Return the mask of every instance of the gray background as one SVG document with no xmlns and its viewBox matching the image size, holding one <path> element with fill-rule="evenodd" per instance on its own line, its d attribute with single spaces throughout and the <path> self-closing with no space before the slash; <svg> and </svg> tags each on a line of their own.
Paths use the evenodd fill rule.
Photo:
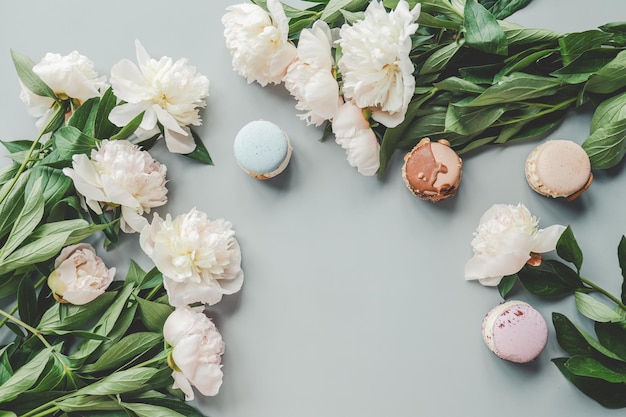
<svg viewBox="0 0 626 417">
<path fill-rule="evenodd" d="M 584 274 L 618 295 L 621 281 L 615 249 L 626 228 L 623 211 L 626 174 L 622 168 L 597 173 L 592 188 L 572 203 L 542 197 L 530 190 L 523 175 L 524 160 L 537 141 L 482 149 L 465 157 L 462 185 L 456 197 L 437 204 L 422 201 L 409 194 L 400 177 L 402 153 L 397 153 L 384 180 L 360 175 L 346 163 L 344 151 L 331 140 L 319 142 L 321 131 L 297 119 L 294 103 L 282 86 L 249 85 L 231 69 L 230 56 L 224 45 L 220 19 L 231 0 L 115 1 L 24 1 L 0 2 L 0 140 L 35 138 L 34 122 L 18 99 L 19 87 L 9 54 L 10 47 L 38 62 L 46 52 L 68 53 L 75 49 L 94 61 L 99 72 L 108 75 L 112 65 L 124 57 L 135 61 L 134 39 L 140 39 L 151 56 L 187 57 L 212 83 L 200 135 L 214 158 L 215 166 L 203 166 L 167 152 L 162 143 L 153 150 L 154 157 L 168 166 L 169 204 L 162 210 L 175 216 L 196 207 L 215 218 L 224 217 L 233 223 L 243 252 L 244 288 L 209 310 L 225 340 L 224 383 L 218 397 L 197 399 L 194 404 L 213 417 L 462 416 L 534 415 L 555 416 L 623 415 L 623 411 L 606 410 L 581 394 L 563 378 L 549 359 L 563 355 L 556 341 L 551 323 L 548 345 L 538 360 L 524 367 L 499 360 L 484 346 L 479 329 L 485 312 L 501 301 L 497 291 L 463 279 L 463 265 L 471 255 L 470 240 L 482 213 L 494 203 L 523 203 L 540 219 L 541 228 L 556 223 L 572 225 L 585 253 Z M 234 162 L 232 147 L 234 136 L 243 124 L 260 118 L 277 123 L 291 136 L 295 152 L 287 171 L 272 181 L 260 182 L 245 175 Z M 583 30 L 626 18 L 624 0 L 602 0 L 591 3 L 580 0 L 537 0 L 508 20 L 526 25 L 563 31 Z M 124 276 L 131 256 L 146 268 L 152 267 L 138 247 L 136 235 L 129 235 L 118 250 L 100 254 Z M 581 108 L 549 137 L 582 142 L 588 134 L 590 112 Z M 588 329 L 588 322 L 575 311 L 573 298 L 547 303 L 519 291 L 515 297 L 532 302 L 549 319 L 552 311 L 560 311 Z"/>
</svg>

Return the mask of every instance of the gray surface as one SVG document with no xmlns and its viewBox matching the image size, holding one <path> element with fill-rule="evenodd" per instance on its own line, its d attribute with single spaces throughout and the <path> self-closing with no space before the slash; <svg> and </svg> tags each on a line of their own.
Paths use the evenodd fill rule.
<svg viewBox="0 0 626 417">
<path fill-rule="evenodd" d="M 152 56 L 186 57 L 211 80 L 211 94 L 200 133 L 215 161 L 214 168 L 192 164 L 158 146 L 153 155 L 168 166 L 170 201 L 165 210 L 175 215 L 197 207 L 212 217 L 224 217 L 233 222 L 241 245 L 246 279 L 241 293 L 227 297 L 211 311 L 226 342 L 224 385 L 217 397 L 198 399 L 195 404 L 212 417 L 470 416 L 527 415 L 557 416 L 623 415 L 623 411 L 608 411 L 582 395 L 560 375 L 549 359 L 562 355 L 551 328 L 547 349 L 533 365 L 521 366 L 500 361 L 488 351 L 481 340 L 480 325 L 485 312 L 500 301 L 496 290 L 463 281 L 463 265 L 471 255 L 470 241 L 481 214 L 494 203 L 524 203 L 546 226 L 554 223 L 571 224 L 585 251 L 584 274 L 618 294 L 620 282 L 615 249 L 626 228 L 623 211 L 626 176 L 622 168 L 597 174 L 591 189 L 575 202 L 556 201 L 534 194 L 525 183 L 522 164 L 536 142 L 486 149 L 465 158 L 462 186 L 456 197 L 436 205 L 416 199 L 406 190 L 400 178 L 400 153 L 383 181 L 361 176 L 345 162 L 344 151 L 332 141 L 318 142 L 321 132 L 297 119 L 294 103 L 282 87 L 250 85 L 231 70 L 230 57 L 224 46 L 220 17 L 231 0 L 181 1 L 106 1 L 92 7 L 81 1 L 22 1 L 0 2 L 1 140 L 35 137 L 34 122 L 18 99 L 19 88 L 9 55 L 10 47 L 38 61 L 47 51 L 67 54 L 74 48 L 94 61 L 100 73 L 108 74 L 112 64 L 125 57 L 134 60 L 134 39 L 139 38 Z M 290 135 L 295 151 L 287 171 L 269 183 L 247 177 L 233 161 L 232 140 L 241 126 L 260 117 L 277 123 Z M 626 9 L 623 0 L 601 0 L 592 5 L 581 0 L 537 0 L 510 20 L 526 25 L 565 31 L 589 29 L 610 21 L 624 20 Z M 589 114 L 583 111 L 573 114 L 551 138 L 564 138 L 582 142 L 588 133 Z M 136 236 L 130 236 L 118 251 L 103 255 L 123 272 L 128 264 L 127 251 L 144 266 L 150 266 L 139 250 Z M 570 299 L 549 305 L 520 292 L 547 317 L 557 310 L 582 323 Z"/>
</svg>

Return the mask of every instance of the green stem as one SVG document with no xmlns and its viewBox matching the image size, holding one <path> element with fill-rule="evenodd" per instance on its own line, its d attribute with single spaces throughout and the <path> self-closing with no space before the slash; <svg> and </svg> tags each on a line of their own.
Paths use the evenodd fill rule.
<svg viewBox="0 0 626 417">
<path fill-rule="evenodd" d="M 585 278 L 581 277 L 580 278 L 581 281 L 586 284 L 594 290 L 602 294 L 606 297 L 608 298 L 616 304 L 622 309 L 626 312 L 626 306 L 623 302 L 613 295 L 601 287 L 592 282 Z"/>
<path fill-rule="evenodd" d="M 534 114 L 529 118 L 523 118 L 511 119 L 506 121 L 493 123 L 490 127 L 496 127 L 503 126 L 536 119 L 564 108 L 566 108 L 576 102 L 577 98 L 576 97 L 564 101 L 556 105 L 551 105 L 546 109 Z"/>
<path fill-rule="evenodd" d="M 161 283 L 153 288 L 146 296 L 145 299 L 149 301 L 150 301 L 153 296 L 163 287 L 163 284 Z"/>
<path fill-rule="evenodd" d="M 58 112 L 64 112 L 64 106 L 60 105 L 57 109 L 57 113 L 49 120 L 45 127 L 43 128 L 31 146 L 26 157 L 25 157 L 18 170 L 12 179 L 10 184 L 4 192 L 0 197 L 0 203 L 4 202 L 4 201 L 17 182 L 20 176 L 25 170 L 28 163 L 31 159 L 32 154 L 43 135 L 47 132 L 50 127 L 56 121 L 57 117 L 56 118 Z"/>
<path fill-rule="evenodd" d="M 52 347 L 39 332 L 38 330 L 34 328 L 12 315 L 8 313 L 1 309 L 0 310 L 0 315 L 1 315 L 14 322 L 33 334 L 34 335 L 41 340 L 44 345 L 49 348 L 53 348 Z"/>
<path fill-rule="evenodd" d="M 58 406 L 53 406 L 47 410 L 40 412 L 36 414 L 32 414 L 28 413 L 23 415 L 22 417 L 28 416 L 35 417 L 41 417 L 49 415 L 54 413 L 55 412 L 60 410 Z"/>
</svg>

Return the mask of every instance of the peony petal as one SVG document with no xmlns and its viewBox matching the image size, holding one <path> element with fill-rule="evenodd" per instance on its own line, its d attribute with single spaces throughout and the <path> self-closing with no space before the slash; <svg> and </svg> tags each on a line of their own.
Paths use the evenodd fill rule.
<svg viewBox="0 0 626 417">
<path fill-rule="evenodd" d="M 96 299 L 100 295 L 104 293 L 104 289 L 97 290 L 66 290 L 62 295 L 63 299 L 70 303 L 74 305 L 83 305 L 88 303 Z"/>
<path fill-rule="evenodd" d="M 109 120 L 118 127 L 124 127 L 138 115 L 143 112 L 146 111 L 141 124 L 143 129 L 144 124 L 148 124 L 147 117 L 147 110 L 149 107 L 149 102 L 141 102 L 137 103 L 125 103 L 112 109 L 109 115 Z M 155 125 L 147 127 L 145 129 L 151 129 Z"/>
<path fill-rule="evenodd" d="M 566 227 L 561 225 L 554 225 L 548 227 L 544 229 L 539 230 L 534 237 L 533 244 L 530 251 L 537 253 L 543 253 L 551 251 L 556 249 L 556 245 L 561 235 L 565 231 Z"/>
<path fill-rule="evenodd" d="M 194 392 L 192 386 L 187 378 L 181 372 L 173 371 L 172 374 L 174 381 L 172 388 L 177 389 L 181 389 L 185 395 L 185 401 L 191 401 L 195 399 Z"/>
<path fill-rule="evenodd" d="M 196 370 L 193 380 L 194 385 L 204 396 L 213 396 L 217 395 L 222 384 L 223 380 L 223 373 L 221 369 L 221 365 L 213 364 L 200 364 Z"/>
<path fill-rule="evenodd" d="M 137 103 L 151 99 L 151 90 L 139 68 L 133 63 L 127 59 L 123 59 L 114 65 L 111 70 L 111 84 L 117 98 L 128 103 Z"/>
<path fill-rule="evenodd" d="M 184 154 L 189 154 L 195 150 L 196 146 L 193 136 L 189 132 L 187 135 L 183 135 L 177 132 L 167 129 L 166 128 L 164 137 L 166 145 L 169 151 L 173 153 Z M 188 127 L 183 130 L 189 131 Z"/>
<path fill-rule="evenodd" d="M 142 68 L 146 67 L 151 58 L 150 57 L 145 49 L 139 40 L 135 40 L 136 52 L 137 62 L 140 68 Z"/>
<path fill-rule="evenodd" d="M 171 130 L 178 133 L 182 135 L 187 135 L 187 132 L 181 127 L 173 116 L 168 112 L 157 104 L 152 104 L 151 108 L 155 113 L 159 122 L 161 123 L 166 130 Z M 142 128 L 147 129 L 143 125 Z"/>
</svg>

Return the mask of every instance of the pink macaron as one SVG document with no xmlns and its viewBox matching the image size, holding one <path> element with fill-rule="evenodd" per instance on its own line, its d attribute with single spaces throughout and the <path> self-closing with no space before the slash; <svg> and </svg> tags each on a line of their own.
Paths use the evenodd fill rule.
<svg viewBox="0 0 626 417">
<path fill-rule="evenodd" d="M 487 313 L 482 324 L 482 333 L 484 341 L 492 352 L 501 359 L 517 363 L 526 363 L 536 359 L 546 346 L 548 333 L 547 325 L 542 315 L 528 303 L 516 300 L 501 303 Z"/>
</svg>

